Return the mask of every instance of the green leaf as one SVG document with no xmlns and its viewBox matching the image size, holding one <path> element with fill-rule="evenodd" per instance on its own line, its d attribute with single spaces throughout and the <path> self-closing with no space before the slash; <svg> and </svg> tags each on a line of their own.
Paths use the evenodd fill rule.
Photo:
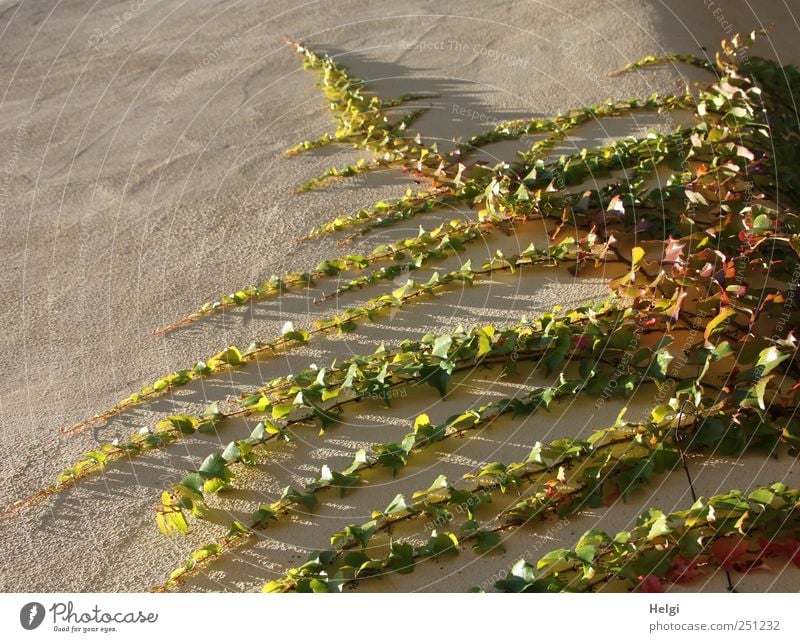
<svg viewBox="0 0 800 642">
<path fill-rule="evenodd" d="M 492 351 L 492 342 L 495 332 L 495 328 L 491 326 L 485 326 L 479 330 L 477 334 L 479 343 L 479 346 L 477 356 L 479 358 Z"/>
<path fill-rule="evenodd" d="M 655 407 L 651 412 L 651 418 L 654 423 L 658 425 L 662 424 L 668 416 L 675 414 L 675 412 L 670 405 L 663 404 Z"/>
<path fill-rule="evenodd" d="M 200 474 L 195 472 L 196 473 L 191 473 L 183 478 L 179 484 L 192 490 L 198 494 L 202 494 L 203 479 Z"/>
<path fill-rule="evenodd" d="M 512 576 L 517 577 L 527 582 L 533 582 L 535 579 L 535 571 L 533 566 L 524 560 L 520 560 L 512 566 L 511 573 Z"/>
<path fill-rule="evenodd" d="M 638 557 L 636 557 L 631 565 L 634 573 L 638 576 L 654 575 L 661 578 L 668 570 L 672 556 L 676 553 L 675 549 L 668 549 L 664 550 L 654 549 L 643 551 Z"/>
<path fill-rule="evenodd" d="M 315 494 L 310 492 L 299 492 L 291 486 L 287 486 L 282 495 L 281 499 L 286 500 L 292 503 L 304 506 L 310 510 L 314 508 L 318 501 Z"/>
<path fill-rule="evenodd" d="M 763 350 L 759 353 L 759 357 L 756 363 L 756 367 L 758 370 L 761 377 L 765 376 L 781 363 L 789 358 L 790 354 L 779 351 L 775 346 L 772 346 Z"/>
<path fill-rule="evenodd" d="M 434 388 L 440 393 L 441 397 L 445 397 L 451 376 L 449 372 L 438 365 L 428 365 L 421 368 L 422 381 L 423 381 Z"/>
<path fill-rule="evenodd" d="M 389 516 L 393 515 L 397 513 L 402 513 L 406 511 L 407 507 L 405 497 L 402 493 L 398 493 L 386 508 L 383 512 L 385 515 Z"/>
<path fill-rule="evenodd" d="M 346 536 L 353 538 L 363 548 L 367 547 L 370 539 L 376 530 L 377 527 L 374 521 L 363 526 L 353 525 L 346 527 L 345 532 Z"/>
<path fill-rule="evenodd" d="M 217 402 L 213 402 L 207 406 L 204 410 L 203 416 L 210 419 L 220 419 L 223 415 L 220 411 Z"/>
<path fill-rule="evenodd" d="M 236 346 L 229 346 L 227 349 L 215 356 L 216 359 L 225 364 L 232 366 L 236 366 L 243 363 L 242 355 Z"/>
<path fill-rule="evenodd" d="M 279 404 L 272 406 L 271 415 L 273 419 L 278 420 L 283 418 L 287 416 L 292 412 L 295 407 L 293 404 Z"/>
<path fill-rule="evenodd" d="M 95 451 L 90 451 L 84 454 L 84 459 L 92 461 L 101 467 L 105 466 L 107 462 L 107 456 L 102 452 L 98 450 L 93 450 Z"/>
<path fill-rule="evenodd" d="M 219 554 L 221 551 L 221 547 L 215 543 L 211 543 L 202 547 L 193 553 L 192 554 L 192 560 L 197 563 L 201 562 L 212 556 Z"/>
<path fill-rule="evenodd" d="M 435 339 L 431 354 L 434 356 L 439 357 L 443 359 L 447 358 L 448 351 L 452 344 L 452 337 L 448 335 L 443 335 Z"/>
<path fill-rule="evenodd" d="M 266 437 L 268 433 L 265 422 L 259 422 L 254 428 L 251 433 L 249 439 L 253 442 L 259 442 L 263 441 Z"/>
<path fill-rule="evenodd" d="M 209 494 L 215 494 L 230 487 L 230 483 L 226 480 L 221 478 L 216 477 L 206 480 L 203 485 L 203 489 L 204 493 Z"/>
<path fill-rule="evenodd" d="M 775 498 L 775 494 L 771 490 L 764 488 L 755 491 L 750 494 L 747 498 L 754 501 L 765 505 L 770 506 Z"/>
<path fill-rule="evenodd" d="M 189 415 L 174 415 L 167 418 L 167 421 L 175 428 L 183 434 L 193 434 L 197 421 L 195 418 Z"/>
<path fill-rule="evenodd" d="M 194 373 L 201 376 L 205 376 L 210 375 L 212 371 L 210 367 L 203 361 L 199 361 L 195 363 L 192 369 Z"/>
<path fill-rule="evenodd" d="M 277 513 L 268 505 L 262 504 L 257 510 L 253 512 L 252 517 L 254 524 L 261 525 L 267 521 L 272 520 L 277 520 Z"/>
<path fill-rule="evenodd" d="M 234 520 L 229 528 L 227 532 L 227 537 L 236 537 L 247 534 L 250 532 L 249 528 L 241 522 L 237 520 Z"/>
<path fill-rule="evenodd" d="M 415 563 L 414 558 L 414 549 L 409 543 L 392 543 L 388 561 L 388 567 L 400 574 L 408 574 L 413 572 Z"/>
<path fill-rule="evenodd" d="M 662 512 L 657 510 L 651 509 L 650 514 L 652 520 L 653 520 L 649 531 L 647 537 L 650 540 L 662 537 L 672 533 L 673 529 L 668 524 L 666 515 Z"/>
<path fill-rule="evenodd" d="M 314 406 L 314 414 L 320 422 L 323 431 L 332 426 L 342 422 L 343 418 L 341 414 L 328 409 L 324 409 Z"/>
<path fill-rule="evenodd" d="M 425 554 L 435 557 L 448 553 L 457 553 L 458 540 L 455 534 L 448 532 L 439 534 L 434 530 L 427 544 L 422 549 Z"/>
<path fill-rule="evenodd" d="M 591 565 L 592 561 L 593 561 L 596 554 L 596 547 L 592 545 L 587 544 L 576 549 L 575 552 L 576 556 L 587 565 Z"/>
<path fill-rule="evenodd" d="M 729 307 L 727 308 L 723 308 L 706 326 L 704 333 L 704 337 L 708 343 L 710 338 L 724 329 L 729 319 L 736 316 L 736 311 Z"/>
<path fill-rule="evenodd" d="M 183 534 L 188 534 L 189 530 L 188 524 L 182 511 L 169 511 L 165 513 L 159 513 L 159 516 L 163 515 L 166 522 L 166 534 L 168 534 L 174 530 Z"/>
<path fill-rule="evenodd" d="M 496 549 L 502 549 L 500 533 L 488 531 L 481 531 L 476 536 L 476 540 L 471 549 L 477 553 L 483 554 Z"/>
<path fill-rule="evenodd" d="M 307 343 L 310 337 L 310 333 L 305 330 L 296 330 L 291 321 L 287 321 L 284 325 L 282 331 L 282 337 L 287 340 L 292 340 L 301 343 Z"/>
<path fill-rule="evenodd" d="M 239 445 L 236 441 L 232 441 L 226 447 L 222 454 L 222 458 L 227 462 L 234 462 L 240 459 L 242 454 Z"/>
<path fill-rule="evenodd" d="M 344 261 L 323 261 L 315 269 L 316 272 L 322 272 L 328 276 L 337 276 L 344 270 L 345 266 Z"/>
<path fill-rule="evenodd" d="M 200 474 L 204 479 L 219 478 L 224 478 L 226 475 L 226 460 L 218 453 L 213 453 L 205 459 L 199 470 Z"/>
<path fill-rule="evenodd" d="M 742 407 L 757 407 L 763 410 L 767 409 L 766 408 L 764 396 L 766 392 L 766 388 L 773 375 L 760 378 L 754 386 L 750 387 L 747 398 L 746 398 L 740 402 Z"/>
<path fill-rule="evenodd" d="M 758 232 L 769 231 L 774 229 L 774 224 L 768 215 L 762 214 L 756 217 L 753 221 L 753 230 Z"/>
<path fill-rule="evenodd" d="M 368 460 L 366 449 L 359 449 L 355 454 L 351 463 L 343 472 L 347 475 L 353 474 L 362 468 L 368 465 L 369 461 Z"/>
<path fill-rule="evenodd" d="M 254 394 L 243 400 L 242 405 L 252 412 L 255 413 L 261 413 L 266 411 L 271 406 L 268 395 Z"/>
<path fill-rule="evenodd" d="M 415 492 L 413 496 L 415 499 L 422 496 L 433 495 L 440 493 L 444 489 L 448 487 L 447 479 L 445 475 L 439 475 L 434 481 L 429 488 L 424 491 L 419 491 Z"/>
</svg>

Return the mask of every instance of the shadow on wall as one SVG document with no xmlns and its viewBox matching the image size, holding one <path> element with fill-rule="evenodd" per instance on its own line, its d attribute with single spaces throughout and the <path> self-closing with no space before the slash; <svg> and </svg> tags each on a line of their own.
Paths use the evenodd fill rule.
<svg viewBox="0 0 800 642">
<path fill-rule="evenodd" d="M 384 98 L 393 98 L 408 93 L 430 95 L 430 98 L 407 102 L 396 111 L 397 116 L 424 107 L 430 107 L 429 111 L 413 124 L 412 131 L 421 133 L 427 145 L 438 141 L 441 150 L 451 147 L 454 139 L 466 139 L 507 120 L 542 115 L 520 110 L 499 110 L 480 98 L 497 90 L 468 79 L 437 75 L 428 76 L 403 65 L 392 62 L 379 61 L 367 55 L 322 45 L 316 51 L 329 55 L 339 64 L 346 66 L 350 73 L 364 81 L 368 91 Z"/>
</svg>

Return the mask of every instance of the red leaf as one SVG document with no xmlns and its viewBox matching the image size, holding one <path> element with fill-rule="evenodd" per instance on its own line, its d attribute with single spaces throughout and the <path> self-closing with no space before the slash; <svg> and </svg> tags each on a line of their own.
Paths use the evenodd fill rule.
<svg viewBox="0 0 800 642">
<path fill-rule="evenodd" d="M 679 584 L 685 584 L 690 583 L 703 574 L 701 570 L 699 570 L 694 562 L 685 558 L 681 555 L 677 555 L 671 561 L 671 566 L 668 572 L 667 577 L 671 582 Z"/>
<path fill-rule="evenodd" d="M 648 593 L 663 593 L 664 591 L 663 586 L 660 579 L 653 575 L 649 575 L 645 576 L 639 576 L 637 579 L 641 582 L 637 588 L 637 592 Z"/>
<path fill-rule="evenodd" d="M 603 506 L 607 507 L 611 506 L 620 498 L 621 494 L 618 488 L 614 487 L 613 489 L 608 492 L 604 494 L 603 501 Z"/>
</svg>

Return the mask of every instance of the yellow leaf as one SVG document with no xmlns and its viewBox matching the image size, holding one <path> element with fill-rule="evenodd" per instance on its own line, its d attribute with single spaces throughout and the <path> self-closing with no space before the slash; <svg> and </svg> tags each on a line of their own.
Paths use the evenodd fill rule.
<svg viewBox="0 0 800 642">
<path fill-rule="evenodd" d="M 168 537 L 169 533 L 163 513 L 159 512 L 157 514 L 157 524 L 159 531 L 164 535 Z"/>
<path fill-rule="evenodd" d="M 707 342 L 715 330 L 721 326 L 724 328 L 724 324 L 728 321 L 729 318 L 736 315 L 736 311 L 732 308 L 723 308 L 707 325 L 704 332 L 704 337 Z"/>
<path fill-rule="evenodd" d="M 640 263 L 646 252 L 640 247 L 637 246 L 632 249 L 632 270 L 638 269 Z"/>
</svg>

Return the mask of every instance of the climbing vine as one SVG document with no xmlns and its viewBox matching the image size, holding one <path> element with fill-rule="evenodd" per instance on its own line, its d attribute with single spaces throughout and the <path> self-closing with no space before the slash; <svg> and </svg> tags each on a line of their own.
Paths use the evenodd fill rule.
<svg viewBox="0 0 800 642">
<path fill-rule="evenodd" d="M 228 346 L 186 368 L 166 374 L 88 420 L 61 430 L 70 434 L 196 381 L 306 344 L 330 333 L 346 333 L 400 308 L 465 287 L 482 287 L 498 274 L 569 265 L 571 272 L 614 265 L 606 299 L 536 315 L 514 324 L 445 329 L 263 382 L 208 406 L 201 414 L 173 414 L 123 439 L 101 444 L 59 475 L 52 485 L 4 510 L 4 515 L 70 487 L 121 459 L 130 459 L 199 432 L 222 434 L 231 417 L 253 420 L 249 436 L 228 441 L 170 484 L 155 503 L 155 525 L 167 536 L 190 533 L 193 520 L 204 518 L 215 495 L 235 491 L 243 467 L 271 464 L 273 455 L 305 430 L 330 431 L 346 420 L 349 407 L 368 398 L 394 404 L 393 389 L 429 385 L 445 398 L 456 380 L 486 367 L 512 377 L 522 361 L 532 361 L 553 379 L 549 385 L 528 385 L 517 395 L 462 409 L 439 424 L 420 414 L 402 438 L 357 449 L 348 465 L 336 470 L 326 463 L 308 484 L 287 486 L 273 501 L 251 505 L 248 520 L 234 520 L 223 535 L 201 547 L 156 590 L 174 589 L 252 541 L 260 530 L 297 512 L 312 512 L 326 494 L 356 492 L 371 482 L 367 471 L 383 469 L 397 477 L 421 451 L 505 421 L 554 410 L 574 398 L 626 400 L 644 386 L 657 399 L 645 420 L 619 420 L 584 437 L 536 443 L 526 460 L 486 462 L 454 483 L 439 475 L 427 487 L 371 508 L 371 519 L 329 534 L 329 546 L 264 585 L 265 592 L 337 591 L 389 573 L 408 574 L 429 559 L 466 552 L 485 556 L 544 520 L 613 504 L 678 467 L 688 454 L 725 456 L 799 448 L 796 284 L 800 275 L 800 223 L 795 210 L 800 188 L 796 123 L 791 106 L 800 83 L 800 72 L 752 56 L 739 63 L 737 57 L 756 35 L 724 42 L 714 64 L 683 54 L 644 58 L 617 72 L 622 74 L 664 62 L 690 64 L 715 73 L 708 85 L 677 95 L 609 102 L 548 117 L 504 122 L 443 152 L 410 131 L 429 107 L 402 111 L 406 103 L 436 99 L 428 93 L 380 99 L 338 62 L 290 41 L 306 68 L 316 74 L 336 130 L 286 150 L 286 157 L 344 143 L 369 155 L 352 166 L 331 169 L 297 187 L 307 191 L 378 168 L 404 171 L 420 185 L 403 196 L 321 222 L 298 242 L 336 233 L 342 245 L 381 228 L 447 208 L 457 208 L 460 217 L 364 252 L 325 259 L 311 269 L 268 278 L 212 300 L 154 332 L 170 333 L 217 313 L 317 286 L 319 309 L 335 298 L 338 312 L 301 329 L 288 320 L 278 336 L 256 339 L 248 347 Z M 697 501 L 689 510 L 667 515 L 653 508 L 640 517 L 635 529 L 613 536 L 591 530 L 571 548 L 554 551 L 537 561 L 521 559 L 493 589 L 501 591 L 659 590 L 706 575 L 715 568 L 747 572 L 778 556 L 798 564 L 798 491 L 775 483 L 747 493 L 737 491 Z M 694 113 L 693 123 L 553 158 L 551 151 L 583 124 L 643 110 Z M 492 247 L 497 234 L 520 229 L 534 220 L 547 231 L 547 241 L 510 255 Z M 512 159 L 492 166 L 472 158 L 486 144 L 536 137 Z M 382 293 L 343 305 L 345 298 L 390 282 Z M 481 242 L 492 250 L 487 257 L 460 259 Z"/>
<path fill-rule="evenodd" d="M 629 590 L 644 592 L 663 592 L 672 584 L 693 583 L 719 568 L 744 573 L 769 567 L 770 561 L 777 560 L 800 567 L 800 490 L 787 488 L 785 484 L 778 483 L 744 494 L 739 491 L 699 499 L 687 510 L 667 514 L 655 508 L 639 516 L 635 530 L 621 532 L 612 537 L 604 532 L 594 530 L 586 532 L 571 550 L 561 549 L 552 551 L 533 564 L 521 559 L 504 578 L 495 584 L 496 589 L 503 592 L 527 592 Z"/>
</svg>

